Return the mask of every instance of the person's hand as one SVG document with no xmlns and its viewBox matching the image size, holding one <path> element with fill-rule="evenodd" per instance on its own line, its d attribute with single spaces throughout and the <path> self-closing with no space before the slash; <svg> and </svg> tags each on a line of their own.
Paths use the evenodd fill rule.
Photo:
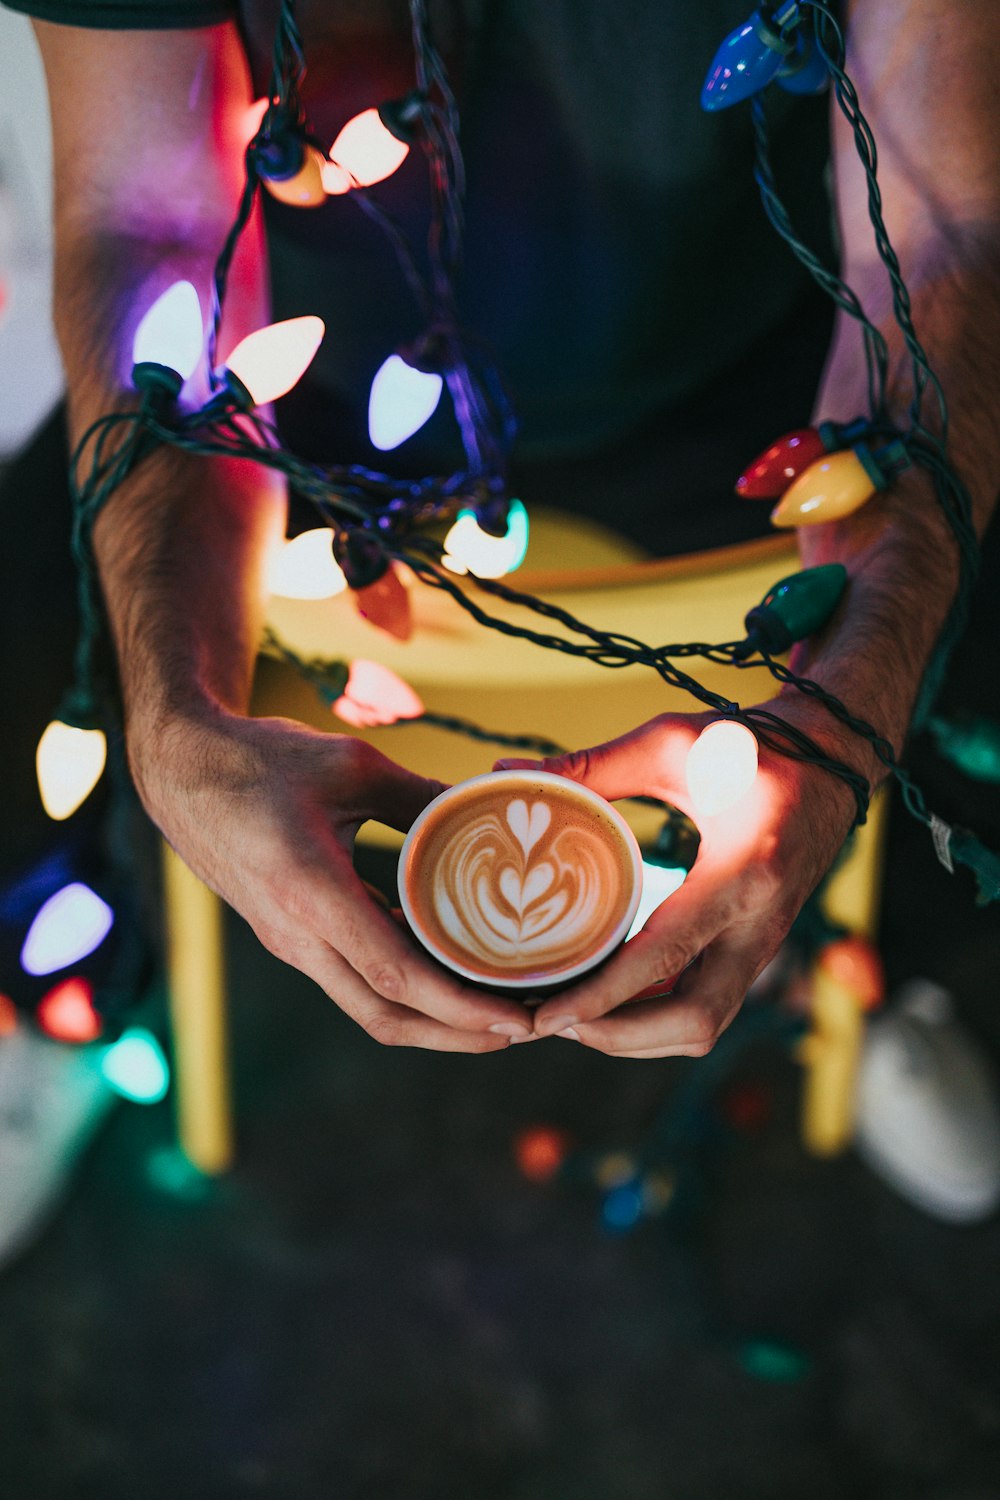
<svg viewBox="0 0 1000 1500">
<path fill-rule="evenodd" d="M 750 986 L 777 951 L 799 909 L 831 865 L 852 825 L 856 803 L 845 783 L 826 772 L 761 748 L 756 785 L 735 808 L 712 817 L 695 816 L 686 789 L 685 762 L 688 749 L 714 714 L 660 716 L 618 740 L 541 762 L 504 759 L 497 768 L 533 767 L 567 776 L 611 800 L 645 794 L 670 802 L 695 819 L 702 836 L 697 858 L 683 885 L 653 913 L 643 928 L 594 974 L 545 1001 L 535 1013 L 535 1035 L 564 1034 L 613 1056 L 641 1058 L 706 1054 L 736 1014 Z M 851 744 L 830 737 L 829 720 L 821 708 L 788 696 L 770 706 L 850 764 Z"/>
<path fill-rule="evenodd" d="M 256 719 L 202 712 L 130 737 L 130 763 L 146 809 L 190 868 L 248 921 L 264 947 L 306 974 L 375 1039 L 385 1044 L 477 1053 L 501 1050 L 515 1037 L 531 1037 L 531 1017 L 517 1002 L 465 987 L 431 961 L 384 908 L 373 900 L 352 867 L 352 846 L 359 826 L 374 818 L 403 832 L 444 785 L 407 772 L 365 743 L 349 736 L 321 733 L 284 719 Z"/>
</svg>

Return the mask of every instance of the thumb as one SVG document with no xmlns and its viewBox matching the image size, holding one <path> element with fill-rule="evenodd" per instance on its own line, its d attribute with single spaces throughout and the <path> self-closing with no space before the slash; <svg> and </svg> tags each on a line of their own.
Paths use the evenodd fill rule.
<svg viewBox="0 0 1000 1500">
<path fill-rule="evenodd" d="M 536 769 L 563 776 L 589 788 L 610 801 L 628 797 L 650 795 L 682 801 L 686 798 L 685 763 L 687 752 L 699 730 L 691 719 L 682 715 L 663 715 L 615 739 L 542 760 L 504 759 L 495 763 L 494 769 Z"/>
<path fill-rule="evenodd" d="M 369 816 L 401 832 L 406 832 L 428 803 L 447 789 L 447 783 L 422 776 L 399 765 L 379 752 L 372 752 L 371 761 L 365 766 L 364 799 Z"/>
</svg>

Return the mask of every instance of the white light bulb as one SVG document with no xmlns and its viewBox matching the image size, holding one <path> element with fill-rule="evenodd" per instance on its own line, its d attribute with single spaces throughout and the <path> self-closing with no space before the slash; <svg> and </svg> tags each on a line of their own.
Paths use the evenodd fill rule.
<svg viewBox="0 0 1000 1500">
<path fill-rule="evenodd" d="M 753 785 L 757 775 L 758 749 L 756 738 L 746 726 L 733 720 L 717 720 L 707 726 L 689 750 L 686 761 L 686 777 L 688 790 L 697 813 L 705 817 L 714 816 L 732 808 L 743 798 Z"/>
<path fill-rule="evenodd" d="M 371 386 L 368 418 L 370 439 L 374 447 L 384 452 L 395 448 L 423 426 L 437 407 L 443 386 L 443 378 L 440 374 L 416 369 L 396 353 L 387 358 L 376 373 Z"/>
<path fill-rule="evenodd" d="M 40 794 L 44 808 L 49 817 L 58 821 L 68 818 L 83 802 L 97 783 L 104 769 L 107 749 L 105 734 L 99 729 L 81 729 L 56 720 L 48 725 L 40 739 L 36 752 L 36 768 Z"/>
<path fill-rule="evenodd" d="M 504 537 L 497 538 L 479 527 L 474 511 L 462 509 L 445 538 L 443 564 L 451 571 L 459 573 L 471 572 L 481 578 L 499 578 L 513 571 L 521 564 L 527 551 L 529 528 L 527 511 L 521 501 L 515 499 L 509 506 L 507 531 Z"/>
<path fill-rule="evenodd" d="M 329 152 L 330 159 L 349 174 L 354 183 L 360 186 L 369 186 L 386 178 L 396 170 L 408 154 L 409 145 L 392 134 L 383 123 L 376 108 L 369 108 L 347 122 L 337 136 Z"/>
<path fill-rule="evenodd" d="M 133 364 L 153 363 L 174 371 L 184 380 L 188 379 L 196 367 L 202 354 L 204 341 L 201 307 L 196 290 L 189 281 L 177 281 L 155 301 L 140 321 L 133 341 Z"/>
<path fill-rule="evenodd" d="M 347 578 L 333 557 L 332 548 L 333 533 L 329 528 L 323 527 L 310 530 L 286 542 L 275 552 L 268 570 L 268 586 L 271 593 L 281 597 L 317 600 L 336 596 L 347 588 Z"/>
<path fill-rule="evenodd" d="M 320 317 L 307 315 L 269 325 L 252 333 L 241 340 L 226 361 L 225 368 L 240 381 L 249 393 L 254 405 L 261 405 L 277 399 L 293 388 L 314 358 L 325 332 L 325 325 Z"/>
<path fill-rule="evenodd" d="M 20 961 L 25 974 L 40 976 L 55 972 L 85 958 L 101 944 L 113 925 L 114 915 L 110 907 L 84 883 L 74 882 L 64 887 L 46 901 L 35 916 L 22 948 Z"/>
</svg>

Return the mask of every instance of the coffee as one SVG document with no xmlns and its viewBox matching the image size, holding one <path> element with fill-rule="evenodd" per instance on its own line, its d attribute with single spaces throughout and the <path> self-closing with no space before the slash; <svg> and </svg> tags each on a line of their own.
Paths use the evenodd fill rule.
<svg viewBox="0 0 1000 1500">
<path fill-rule="evenodd" d="M 596 965 L 623 940 L 637 908 L 641 885 L 641 858 L 632 833 L 615 809 L 590 790 L 548 772 L 513 771 L 488 774 L 457 785 L 430 803 L 411 828 L 400 858 L 400 894 L 404 912 L 415 934 L 434 956 L 463 976 L 492 984 L 524 988 L 562 983 Z"/>
</svg>

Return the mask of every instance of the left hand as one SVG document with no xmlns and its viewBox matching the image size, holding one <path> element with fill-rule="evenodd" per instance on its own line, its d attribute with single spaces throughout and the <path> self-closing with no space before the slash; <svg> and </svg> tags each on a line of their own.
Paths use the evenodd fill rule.
<svg viewBox="0 0 1000 1500">
<path fill-rule="evenodd" d="M 574 1031 L 576 1040 L 613 1056 L 640 1058 L 706 1054 L 734 1017 L 753 981 L 775 954 L 799 910 L 833 862 L 852 826 L 856 802 L 846 783 L 822 769 L 790 759 L 761 746 L 757 781 L 735 808 L 715 816 L 694 818 L 702 836 L 697 858 L 683 885 L 652 914 L 643 929 L 592 975 L 545 1001 L 534 1014 L 535 1034 L 541 1036 Z M 639 795 L 655 796 L 694 816 L 685 782 L 685 755 L 698 734 L 717 714 L 661 715 L 615 741 L 540 762 L 504 759 L 498 766 L 540 768 L 576 780 L 610 800 Z M 834 736 L 826 710 L 790 693 L 767 705 L 821 743 L 828 753 L 853 765 L 862 760 L 852 736 Z M 670 994 L 668 980 L 680 975 Z"/>
</svg>

